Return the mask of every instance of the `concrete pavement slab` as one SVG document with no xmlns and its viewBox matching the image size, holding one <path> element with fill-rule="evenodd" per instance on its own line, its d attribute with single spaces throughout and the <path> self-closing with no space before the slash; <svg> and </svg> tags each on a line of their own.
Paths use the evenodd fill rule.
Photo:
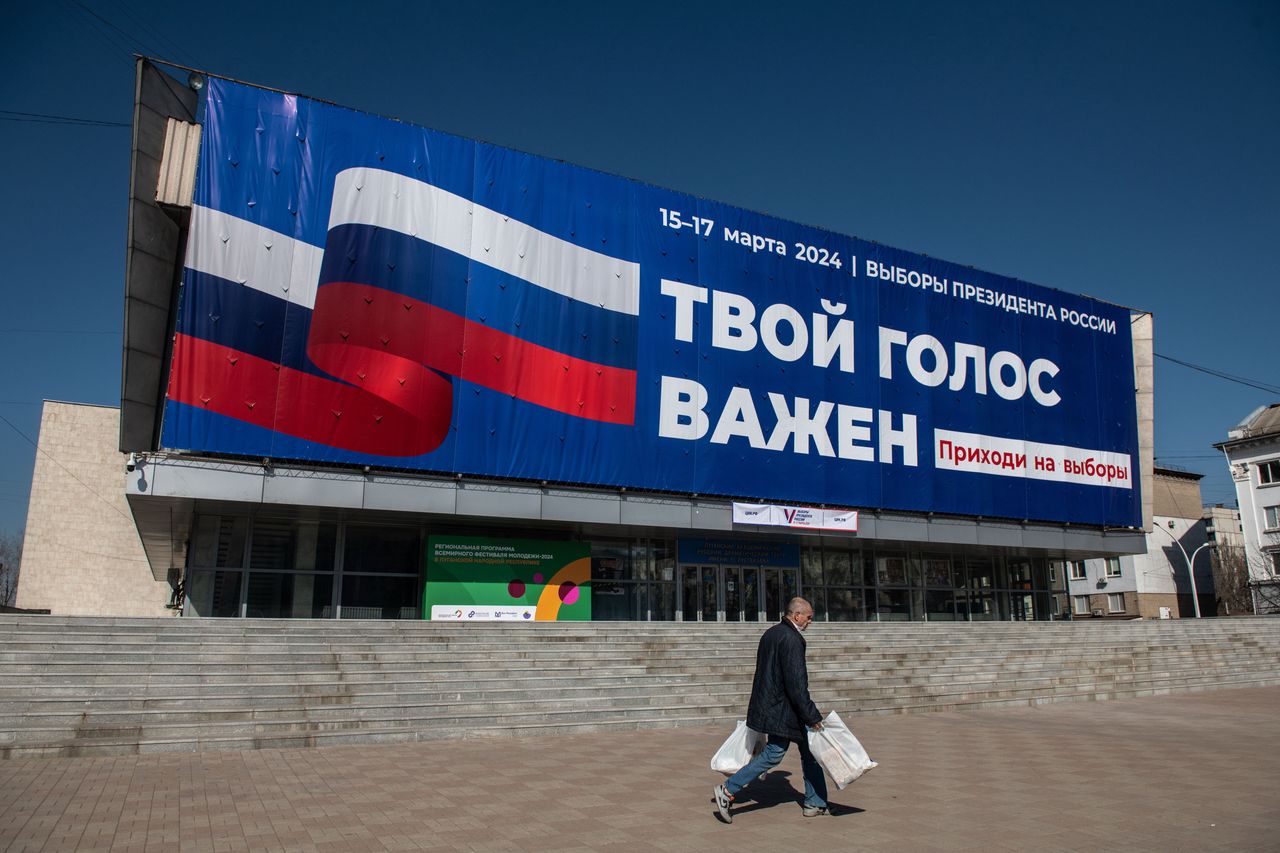
<svg viewBox="0 0 1280 853">
<path fill-rule="evenodd" d="M 732 826 L 716 821 L 709 791 L 720 778 L 706 764 L 728 730 L 701 728 L 281 750 L 0 761 L 0 850 L 11 851 L 371 851 L 670 851 L 764 849 L 923 851 L 1280 850 L 1280 763 L 1279 686 L 1092 702 L 899 716 L 845 717 L 881 766 L 842 792 L 832 790 L 833 816 L 805 819 L 800 812 L 801 771 L 794 749 L 773 773 L 742 792 Z"/>
</svg>

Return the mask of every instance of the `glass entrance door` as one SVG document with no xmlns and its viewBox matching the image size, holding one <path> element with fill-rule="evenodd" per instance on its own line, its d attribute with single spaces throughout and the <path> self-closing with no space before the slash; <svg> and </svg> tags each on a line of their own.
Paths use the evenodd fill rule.
<svg viewBox="0 0 1280 853">
<path fill-rule="evenodd" d="M 757 622 L 770 611 L 762 597 L 766 586 L 761 575 L 769 570 L 754 566 L 685 565 L 680 567 L 681 621 L 738 621 Z M 772 570 L 775 574 L 780 571 L 790 575 L 787 595 L 795 595 L 795 570 Z"/>
<path fill-rule="evenodd" d="M 759 568 L 750 566 L 720 566 L 721 589 L 723 596 L 725 621 L 759 621 L 761 615 Z"/>
<path fill-rule="evenodd" d="M 682 600 L 681 605 L 682 621 L 720 621 L 722 595 L 719 566 L 711 565 L 701 566 L 682 566 L 680 570 Z"/>
<path fill-rule="evenodd" d="M 790 599 L 798 594 L 797 569 L 783 568 L 764 568 L 760 570 L 763 574 L 764 612 L 766 620 L 772 622 L 780 620 Z"/>
</svg>

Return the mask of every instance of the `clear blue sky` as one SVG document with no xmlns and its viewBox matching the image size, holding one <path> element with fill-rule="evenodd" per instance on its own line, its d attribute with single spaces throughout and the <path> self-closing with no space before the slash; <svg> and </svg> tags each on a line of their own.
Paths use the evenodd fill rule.
<svg viewBox="0 0 1280 853">
<path fill-rule="evenodd" d="M 602 170 L 1155 313 L 1156 352 L 1276 386 L 1280 284 L 1280 2 L 1126 2 L 662 3 L 485 3 L 390 2 L 273 4 L 235 0 L 196 7 L 139 0 L 58 0 L 8 9 L 0 36 L 0 238 L 6 263 L 0 305 L 0 415 L 34 440 L 42 398 L 118 405 L 129 129 L 10 120 L 17 111 L 126 123 L 131 119 L 134 51 Z M 1235 502 L 1224 461 L 1209 445 L 1256 406 L 1280 397 L 1156 360 L 1156 459 L 1202 473 L 1205 502 Z M 22 529 L 35 449 L 0 421 L 0 532 Z"/>
</svg>

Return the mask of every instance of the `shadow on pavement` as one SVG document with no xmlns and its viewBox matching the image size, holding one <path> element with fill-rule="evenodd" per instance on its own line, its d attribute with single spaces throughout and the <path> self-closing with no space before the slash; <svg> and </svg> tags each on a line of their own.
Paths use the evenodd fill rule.
<svg viewBox="0 0 1280 853">
<path fill-rule="evenodd" d="M 755 780 L 737 794 L 733 810 L 734 818 L 759 810 L 770 809 L 776 807 L 794 807 L 798 812 L 803 798 L 802 790 L 797 790 L 791 783 L 792 773 L 785 771 L 773 771 L 763 780 Z M 863 813 L 863 809 L 853 806 L 839 804 L 828 799 L 830 816 L 839 817 Z M 714 799 L 711 806 L 714 813 Z"/>
</svg>

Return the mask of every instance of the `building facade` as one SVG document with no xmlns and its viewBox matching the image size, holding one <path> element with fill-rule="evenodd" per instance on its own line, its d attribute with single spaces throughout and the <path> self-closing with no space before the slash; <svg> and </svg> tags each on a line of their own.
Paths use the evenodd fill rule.
<svg viewBox="0 0 1280 853">
<path fill-rule="evenodd" d="M 1154 518 L 1145 553 L 1069 562 L 1066 567 L 1070 585 L 1072 618 L 1172 618 L 1215 615 L 1214 579 L 1209 550 L 1210 541 L 1200 497 L 1199 475 L 1174 469 L 1156 467 L 1154 473 Z M 1187 560 L 1195 562 L 1194 586 L 1200 604 L 1198 612 Z"/>
<path fill-rule="evenodd" d="M 1213 546 L 1212 551 L 1215 593 L 1218 615 L 1229 616 L 1253 613 L 1253 595 L 1248 583 L 1247 557 L 1240 509 L 1217 505 L 1205 507 L 1204 514 L 1206 536 Z"/>
<path fill-rule="evenodd" d="M 1151 520 L 1151 319 L 1148 314 L 304 98 L 199 75 L 191 88 L 144 61 L 139 63 L 125 307 L 124 370 L 119 419 L 125 498 L 154 579 L 181 577 L 188 616 L 229 617 L 751 621 L 775 619 L 792 594 L 810 596 L 820 619 L 961 621 L 1052 618 L 1051 563 L 1140 552 Z"/>
<path fill-rule="evenodd" d="M 1228 440 L 1213 445 L 1223 451 L 1235 485 L 1244 540 L 1244 560 L 1255 613 L 1280 613 L 1280 403 L 1258 408 L 1228 432 Z"/>
</svg>

